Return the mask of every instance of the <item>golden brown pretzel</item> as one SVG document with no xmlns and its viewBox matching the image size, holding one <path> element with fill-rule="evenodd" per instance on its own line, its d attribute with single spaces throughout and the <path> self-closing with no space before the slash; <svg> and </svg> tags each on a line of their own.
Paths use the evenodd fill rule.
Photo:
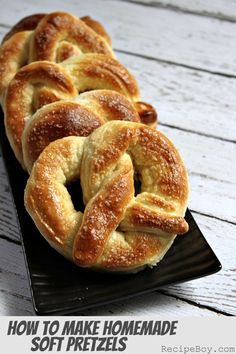
<svg viewBox="0 0 236 354">
<path fill-rule="evenodd" d="M 23 132 L 22 140 L 24 167 L 30 172 L 35 161 L 46 146 L 51 142 L 57 139 L 72 135 L 77 136 L 87 136 L 97 128 L 106 122 L 112 120 L 123 120 L 136 122 L 140 122 L 139 115 L 130 102 L 122 95 L 110 90 L 94 90 L 96 91 L 85 92 L 73 100 L 62 100 L 44 106 L 35 113 L 31 120 L 29 119 Z"/>
<path fill-rule="evenodd" d="M 46 104 L 60 99 L 71 98 L 77 94 L 76 90 L 70 76 L 67 75 L 63 68 L 58 65 L 47 62 L 42 62 L 40 66 L 35 63 L 33 63 L 25 67 L 18 71 L 14 79 L 9 84 L 6 96 L 4 110 L 5 126 L 8 139 L 17 159 L 23 166 L 22 143 L 21 141 L 24 128 L 27 121 L 39 107 Z"/>
<path fill-rule="evenodd" d="M 39 14 L 34 14 L 23 18 L 11 28 L 9 32 L 7 32 L 3 38 L 2 43 L 4 42 L 18 32 L 29 31 L 33 31 L 37 26 L 39 22 L 43 17 L 47 15 L 46 13 L 37 13 Z M 85 24 L 91 28 L 98 34 L 104 38 L 110 45 L 112 44 L 111 39 L 110 37 L 101 23 L 95 20 L 89 16 L 84 16 L 80 18 Z"/>
<path fill-rule="evenodd" d="M 0 101 L 3 102 L 5 91 L 10 81 L 18 70 L 24 65 L 33 61 L 40 60 L 48 60 L 56 62 L 60 62 L 68 58 L 73 55 L 90 52 L 102 53 L 107 55 L 114 56 L 110 45 L 111 41 L 109 36 L 101 24 L 87 16 L 80 19 L 70 14 L 62 12 L 55 12 L 50 14 L 37 14 L 29 16 L 23 19 L 10 30 L 3 39 L 3 43 L 0 49 Z"/>
<path fill-rule="evenodd" d="M 139 101 L 139 89 L 136 81 L 126 68 L 120 64 L 117 60 L 103 54 L 83 54 L 78 57 L 74 57 L 67 60 L 60 64 L 57 64 L 45 61 L 32 63 L 20 69 L 10 83 L 6 93 L 4 108 L 5 114 L 5 122 L 6 132 L 11 145 L 17 158 L 23 166 L 22 143 L 22 136 L 26 122 L 30 119 L 36 110 L 46 104 L 63 99 L 70 99 L 75 97 L 81 92 L 97 89 L 106 89 L 115 91 L 127 97 L 130 101 L 134 103 L 136 109 L 140 115 L 140 120 L 146 124 L 146 112 L 150 113 L 147 116 L 152 118 L 151 124 L 156 123 L 156 112 L 151 106 Z"/>
<path fill-rule="evenodd" d="M 33 31 L 37 26 L 39 22 L 46 14 L 47 13 L 37 13 L 39 14 L 35 14 L 25 17 L 15 24 L 5 35 L 2 40 L 2 44 L 3 43 L 15 34 L 19 32 L 29 31 Z"/>
<path fill-rule="evenodd" d="M 54 12 L 43 17 L 38 24 L 33 33 L 30 45 L 30 54 L 29 52 L 30 61 L 49 60 L 49 61 L 60 62 L 68 58 L 73 55 L 77 55 L 83 53 L 102 53 L 108 55 L 114 56 L 114 55 L 110 46 L 105 39 L 98 34 L 90 27 L 85 22 L 76 17 L 71 14 L 62 12 Z M 100 28 L 102 27 L 100 23 Z"/>
<path fill-rule="evenodd" d="M 179 154 L 173 144 L 161 133 L 142 124 L 127 122 L 113 121 L 105 124 L 97 129 L 87 138 L 75 137 L 69 137 L 57 140 L 46 147 L 35 164 L 25 190 L 25 205 L 41 233 L 51 245 L 66 257 L 80 266 L 103 269 L 111 271 L 122 271 L 131 272 L 139 270 L 146 265 L 155 265 L 164 255 L 171 245 L 177 233 L 184 233 L 188 230 L 188 226 L 184 219 L 188 196 L 188 180 L 186 171 Z M 80 179 L 85 207 L 84 214 L 75 210 L 66 186 L 75 179 Z M 133 180 L 134 168 L 141 182 L 141 193 L 135 197 Z"/>
</svg>

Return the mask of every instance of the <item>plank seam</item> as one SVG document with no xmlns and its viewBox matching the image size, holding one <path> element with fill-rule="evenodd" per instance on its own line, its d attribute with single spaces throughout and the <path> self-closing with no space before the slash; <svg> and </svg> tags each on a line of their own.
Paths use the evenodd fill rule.
<svg viewBox="0 0 236 354">
<path fill-rule="evenodd" d="M 2 23 L 0 23 L 0 27 L 1 27 L 5 28 L 10 29 L 12 26 Z"/>
<path fill-rule="evenodd" d="M 195 301 L 184 298 L 181 297 L 173 294 L 171 294 L 164 290 L 157 290 L 154 292 L 164 295 L 169 296 L 176 299 L 176 300 L 180 300 L 185 302 L 191 305 L 199 308 L 206 309 L 212 312 L 222 315 L 230 317 L 234 315 L 229 313 L 228 312 L 216 309 L 208 305 L 204 305 L 196 302 Z"/>
<path fill-rule="evenodd" d="M 227 223 L 232 225 L 236 225 L 236 222 L 235 222 L 225 219 L 215 216 L 201 212 L 198 211 L 193 209 L 190 209 L 190 211 L 196 214 L 200 215 L 214 219 Z M 18 245 L 22 245 L 21 241 L 14 240 L 9 237 L 5 235 L 0 234 L 0 239 L 3 239 L 7 241 Z"/>
<path fill-rule="evenodd" d="M 189 175 L 193 176 L 197 176 L 202 178 L 205 179 L 218 182 L 223 183 L 229 184 L 231 185 L 235 185 L 235 183 L 231 181 L 220 179 L 216 178 L 212 176 L 209 176 L 203 173 L 193 172 L 192 173 L 190 170 Z"/>
<path fill-rule="evenodd" d="M 21 241 L 15 240 L 5 235 L 0 234 L 0 239 L 6 240 L 7 241 L 11 243 L 13 243 L 17 245 L 22 245 Z"/>
<path fill-rule="evenodd" d="M 134 56 L 149 60 L 150 60 L 166 64 L 175 66 L 182 67 L 187 69 L 199 71 L 211 74 L 235 79 L 236 77 L 236 75 L 232 74 L 225 73 L 217 71 L 210 70 L 185 64 L 176 62 L 169 60 L 157 58 L 150 56 L 142 54 L 134 53 L 136 52 L 131 52 L 124 50 L 116 48 L 114 48 L 112 49 L 116 52 Z M 2 23 L 0 23 L 0 27 L 6 28 L 8 29 L 12 27 L 13 26 L 9 26 Z M 124 0 L 120 0 L 122 1 Z"/>
<path fill-rule="evenodd" d="M 2 293 L 10 295 L 19 299 L 21 299 L 25 300 L 30 303 L 32 303 L 32 299 L 30 297 L 16 293 L 11 292 L 3 289 L 1 289 L 0 292 L 2 292 Z"/>
<path fill-rule="evenodd" d="M 224 77 L 235 79 L 236 77 L 236 75 L 232 74 L 229 74 L 217 71 L 210 70 L 185 64 L 180 63 L 169 60 L 157 58 L 143 54 L 141 54 L 133 52 L 129 52 L 129 51 L 116 48 L 114 48 L 114 51 L 120 53 L 134 56 L 149 60 L 154 61 L 161 63 L 184 68 L 191 70 L 199 71 L 202 72 L 210 74 L 219 76 Z"/>
<path fill-rule="evenodd" d="M 190 209 L 191 212 L 204 216 L 218 220 L 224 222 L 234 225 L 236 225 L 236 222 L 235 222 L 225 219 L 215 216 L 211 215 L 201 212 L 198 211 L 193 209 Z"/>
<path fill-rule="evenodd" d="M 163 4 L 160 2 L 156 2 L 150 1 L 149 3 L 145 3 L 141 1 L 124 0 L 120 0 L 120 1 L 133 4 L 142 6 L 147 7 L 155 8 L 173 11 L 173 12 L 177 12 L 185 14 L 190 14 L 195 16 L 211 18 L 217 20 L 226 22 L 235 23 L 236 22 L 236 18 L 228 15 L 225 15 L 221 13 L 214 13 L 207 11 L 201 11 L 186 9 L 180 7 L 176 5 L 168 4 Z"/>
<path fill-rule="evenodd" d="M 211 134 L 209 134 L 192 130 L 191 129 L 187 129 L 182 127 L 178 127 L 174 125 L 169 124 L 160 122 L 158 125 L 163 126 L 174 129 L 183 131 L 189 133 L 195 134 L 197 135 L 206 137 L 219 140 L 222 141 L 231 143 L 236 144 L 236 140 L 224 138 Z"/>
</svg>

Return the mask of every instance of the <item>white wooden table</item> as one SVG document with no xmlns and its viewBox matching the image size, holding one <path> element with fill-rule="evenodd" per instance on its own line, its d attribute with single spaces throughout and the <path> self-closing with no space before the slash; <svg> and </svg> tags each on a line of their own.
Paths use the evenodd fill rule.
<svg viewBox="0 0 236 354">
<path fill-rule="evenodd" d="M 53 1 L 43 0 L 39 2 L 28 0 L 0 0 L 0 32 L 1 36 L 16 22 L 23 17 L 33 13 L 60 10 L 71 12 L 79 16 L 89 14 L 103 23 L 113 39 L 113 46 L 120 61 L 132 71 L 138 80 L 141 88 L 143 100 L 150 101 L 158 110 L 160 119 L 159 128 L 173 140 L 181 152 L 189 171 L 191 187 L 190 208 L 203 233 L 223 265 L 223 270 L 214 275 L 178 285 L 168 287 L 150 294 L 100 308 L 82 312 L 86 315 L 176 315 L 219 316 L 236 315 L 236 118 L 236 2 L 232 0 L 217 0 L 213 1 L 195 0 L 126 1 L 88 0 Z M 0 158 L 0 315 L 34 315 L 29 286 L 16 217 L 2 159 Z"/>
</svg>

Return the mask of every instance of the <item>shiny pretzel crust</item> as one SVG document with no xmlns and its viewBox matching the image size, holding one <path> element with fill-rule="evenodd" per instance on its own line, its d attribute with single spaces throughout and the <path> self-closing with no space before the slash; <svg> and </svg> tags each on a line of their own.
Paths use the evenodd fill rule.
<svg viewBox="0 0 236 354">
<path fill-rule="evenodd" d="M 93 52 L 106 54 L 114 57 L 111 47 L 111 39 L 102 25 L 97 21 L 88 16 L 83 17 L 80 19 L 68 13 L 62 12 L 56 12 L 48 14 L 35 14 L 24 18 L 20 21 L 5 35 L 0 48 L 0 102 L 4 104 L 4 99 L 5 91 L 9 83 L 19 69 L 23 66 L 33 61 L 48 60 L 55 62 L 60 62 L 74 55 L 79 55 L 83 53 Z"/>
<path fill-rule="evenodd" d="M 74 100 L 64 100 L 55 102 L 44 106 L 36 112 L 34 116 L 28 122 L 25 127 L 22 138 L 23 154 L 24 164 L 29 173 L 34 163 L 40 154 L 47 145 L 54 140 L 68 136 L 80 136 L 85 137 L 91 134 L 93 131 L 106 122 L 112 120 L 123 120 L 136 122 L 140 122 L 139 116 L 133 106 L 124 96 L 109 90 L 97 90 L 86 92 L 82 94 Z"/>
<path fill-rule="evenodd" d="M 6 132 L 12 148 L 19 162 L 24 166 L 22 148 L 22 136 L 26 124 L 40 107 L 58 100 L 73 99 L 81 92 L 92 90 L 105 89 L 118 92 L 132 102 L 139 100 L 139 91 L 137 83 L 135 79 L 126 68 L 121 65 L 118 61 L 103 54 L 85 54 L 68 59 L 61 64 L 57 64 L 46 61 L 34 62 L 20 69 L 10 83 L 7 90 L 4 107 Z"/>
<path fill-rule="evenodd" d="M 44 150 L 35 164 L 25 190 L 25 205 L 45 239 L 59 252 L 80 266 L 100 269 L 110 271 L 134 272 L 139 270 L 146 265 L 155 265 L 164 255 L 171 245 L 177 233 L 186 233 L 189 227 L 184 219 L 188 196 L 188 180 L 187 173 L 180 156 L 173 144 L 160 132 L 138 123 L 112 121 L 95 130 L 88 138 L 72 137 L 63 138 L 52 143 Z M 80 179 L 83 192 L 85 207 L 84 214 L 75 210 L 66 186 L 74 179 Z M 134 170 L 138 174 L 142 185 L 140 194 L 134 197 L 134 185 L 133 180 Z"/>
<path fill-rule="evenodd" d="M 132 74 L 121 64 L 115 59 L 103 54 L 90 53 L 71 58 L 60 64 L 53 63 L 46 61 L 34 62 L 20 69 L 10 83 L 6 93 L 4 109 L 5 111 L 5 122 L 6 132 L 12 148 L 17 158 L 24 168 L 30 169 L 27 159 L 25 167 L 22 149 L 22 138 L 25 127 L 37 110 L 45 105 L 61 100 L 74 100 L 81 92 L 88 91 L 101 91 L 101 89 L 106 89 L 106 93 L 92 94 L 88 97 L 97 97 L 101 94 L 100 100 L 101 102 L 95 106 L 95 101 L 93 98 L 91 108 L 95 115 L 100 115 L 102 106 L 110 108 L 110 114 L 115 102 L 116 110 L 116 114 L 104 120 L 119 119 L 138 121 L 152 125 L 156 123 L 156 112 L 151 105 L 139 101 L 139 89 L 136 81 Z M 61 137 L 66 136 L 55 133 L 55 136 Z M 58 105 L 56 104 L 50 107 L 53 109 Z M 119 97 L 116 92 L 125 97 Z M 64 101 L 64 107 L 69 105 Z M 125 96 L 131 103 L 126 102 Z M 44 111 L 49 112 L 50 108 Z M 93 131 L 88 128 L 88 131 Z"/>
<path fill-rule="evenodd" d="M 35 61 L 43 60 L 56 61 L 54 62 L 62 61 L 73 55 L 84 53 L 101 53 L 114 56 L 111 48 L 104 38 L 94 31 L 93 29 L 97 29 L 101 32 L 102 24 L 95 24 L 91 21 L 87 20 L 83 21 L 69 13 L 59 12 L 54 12 L 43 17 L 33 32 L 29 55 L 30 59 L 30 62 Z M 58 50 L 64 52 L 58 54 Z M 90 26 L 86 25 L 90 22 Z M 91 27 L 90 27 L 92 23 L 93 30 Z"/>
</svg>

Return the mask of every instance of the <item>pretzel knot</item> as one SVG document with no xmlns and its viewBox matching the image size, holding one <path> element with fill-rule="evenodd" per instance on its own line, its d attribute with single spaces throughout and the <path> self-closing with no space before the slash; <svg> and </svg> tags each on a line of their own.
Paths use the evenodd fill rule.
<svg viewBox="0 0 236 354">
<path fill-rule="evenodd" d="M 188 226 L 183 217 L 186 210 L 188 195 L 188 180 L 186 170 L 179 154 L 174 146 L 162 133 L 142 124 L 129 122 L 113 121 L 105 124 L 97 129 L 88 138 L 76 137 L 67 137 L 53 142 L 44 150 L 35 164 L 25 190 L 25 205 L 41 233 L 51 245 L 61 253 L 79 266 L 103 269 L 102 270 L 131 272 L 138 271 L 146 265 L 155 265 L 164 255 L 171 245 L 176 235 L 187 232 Z M 85 207 L 84 213 L 75 210 L 66 186 L 76 179 L 80 179 Z M 141 182 L 141 192 L 135 196 L 134 181 L 134 173 Z"/>
<path fill-rule="evenodd" d="M 22 149 L 22 138 L 25 127 L 37 110 L 45 105 L 61 100 L 72 100 L 81 93 L 87 91 L 103 89 L 114 91 L 124 96 L 132 103 L 133 109 L 137 111 L 139 118 L 135 117 L 132 121 L 139 121 L 149 124 L 156 124 L 157 116 L 155 109 L 150 105 L 139 101 L 139 89 L 136 81 L 132 74 L 122 65 L 115 59 L 103 54 L 98 54 L 90 53 L 71 58 L 60 64 L 53 63 L 46 61 L 35 62 L 25 66 L 19 70 L 11 81 L 7 90 L 4 104 L 6 133 L 16 156 L 20 163 L 24 166 L 24 161 Z M 119 99 L 121 105 L 120 109 L 120 113 L 128 106 L 124 99 Z M 110 97 L 112 103 L 114 99 L 114 95 L 107 93 L 106 95 Z M 121 119 L 117 114 L 113 119 Z M 93 112 L 96 114 L 97 106 Z M 51 109 L 56 109 L 55 104 Z M 129 115 L 126 120 L 130 120 Z M 60 135 L 59 138 L 66 135 Z"/>
<path fill-rule="evenodd" d="M 100 23 L 87 16 L 80 19 L 68 13 L 60 12 L 54 12 L 49 14 L 37 14 L 26 17 L 16 24 L 5 36 L 0 51 L 0 99 L 3 103 L 5 91 L 9 83 L 19 69 L 26 64 L 35 61 L 46 60 L 59 63 L 67 59 L 72 56 L 77 56 L 83 53 L 102 53 L 115 58 L 115 56 L 111 48 L 111 41 L 109 36 L 103 27 Z"/>
</svg>

